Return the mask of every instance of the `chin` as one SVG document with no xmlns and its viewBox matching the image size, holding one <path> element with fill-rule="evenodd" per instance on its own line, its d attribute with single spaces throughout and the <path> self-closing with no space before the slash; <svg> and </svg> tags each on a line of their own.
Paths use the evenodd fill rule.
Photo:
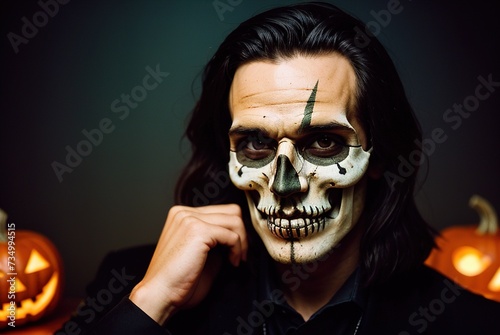
<svg viewBox="0 0 500 335">
<path fill-rule="evenodd" d="M 247 199 L 254 228 L 264 244 L 270 256 L 277 262 L 285 264 L 314 262 L 324 257 L 338 247 L 343 238 L 351 231 L 359 217 L 359 212 L 364 204 L 364 196 L 354 197 L 355 185 L 342 189 L 332 189 L 328 197 L 328 203 L 321 206 L 296 206 L 295 210 L 286 212 L 272 207 L 259 206 L 260 198 L 258 193 L 247 192 Z"/>
</svg>

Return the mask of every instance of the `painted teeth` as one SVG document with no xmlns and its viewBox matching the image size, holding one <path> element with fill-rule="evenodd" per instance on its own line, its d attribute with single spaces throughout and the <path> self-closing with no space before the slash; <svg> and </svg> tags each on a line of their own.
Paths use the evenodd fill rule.
<svg viewBox="0 0 500 335">
<path fill-rule="evenodd" d="M 275 236 L 283 238 L 299 238 L 306 237 L 310 234 L 321 231 L 325 229 L 326 217 L 304 218 L 299 218 L 290 220 L 282 218 L 277 218 L 270 215 L 267 219 L 268 228 Z"/>
<path fill-rule="evenodd" d="M 294 212 L 299 213 L 299 215 L 307 217 L 319 217 L 331 210 L 331 207 L 327 208 L 323 206 L 320 207 L 316 206 L 307 206 L 309 207 L 302 206 L 302 210 L 298 210 L 298 207 L 290 211 Z M 262 213 L 266 216 L 277 216 L 275 217 L 284 216 L 283 211 L 275 206 L 268 206 L 264 207 L 258 207 L 257 210 Z M 277 214 L 282 211 L 282 214 Z"/>
</svg>

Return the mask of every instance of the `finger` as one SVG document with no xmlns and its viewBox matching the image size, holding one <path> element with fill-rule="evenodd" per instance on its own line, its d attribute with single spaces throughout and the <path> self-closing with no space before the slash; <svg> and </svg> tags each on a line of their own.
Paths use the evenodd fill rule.
<svg viewBox="0 0 500 335">
<path fill-rule="evenodd" d="M 241 209 L 239 205 L 235 204 L 217 204 L 215 205 L 210 205 L 197 207 L 183 206 L 175 206 L 171 208 L 171 211 L 182 211 L 186 210 L 201 213 L 223 213 L 241 216 Z"/>
<path fill-rule="evenodd" d="M 247 234 L 243 222 L 241 218 L 230 215 L 222 214 L 206 214 L 200 218 L 203 222 L 214 227 L 222 228 L 235 234 L 238 238 L 238 247 L 234 248 L 231 244 L 230 246 L 230 254 L 229 256 L 232 264 L 238 266 L 242 259 L 246 260 L 247 253 L 248 247 L 248 243 Z"/>
<path fill-rule="evenodd" d="M 197 236 L 208 245 L 210 249 L 214 248 L 218 245 L 223 245 L 228 247 L 230 251 L 230 255 L 229 257 L 230 261 L 234 266 L 238 266 L 243 256 L 242 240 L 240 235 L 236 232 L 226 228 L 226 227 L 215 225 L 208 223 L 204 222 L 205 228 L 201 232 L 204 236 Z"/>
<path fill-rule="evenodd" d="M 222 214 L 201 214 L 186 210 L 178 212 L 166 226 L 160 238 L 158 253 L 163 254 L 160 249 L 168 249 L 171 241 L 178 245 L 189 245 L 190 252 L 195 252 L 193 245 L 201 253 L 205 254 L 219 244 L 225 245 L 229 247 L 230 253 L 229 257 L 232 264 L 238 265 L 242 259 L 246 257 L 247 243 L 246 231 L 245 231 L 241 217 L 232 215 Z"/>
<path fill-rule="evenodd" d="M 248 246 L 248 242 L 246 230 L 241 215 L 240 207 L 236 205 L 232 205 L 228 207 L 233 213 L 221 212 L 213 212 L 213 208 L 209 210 L 208 207 L 216 207 L 216 206 L 208 206 L 204 209 L 205 213 L 201 214 L 199 213 L 198 208 L 187 207 L 184 209 L 179 211 L 173 215 L 172 222 L 180 222 L 184 220 L 190 221 L 199 219 L 206 223 L 223 227 L 237 233 L 240 237 L 242 248 L 242 258 L 246 261 Z M 217 206 L 220 210 L 226 208 L 226 204 L 221 206 Z"/>
</svg>

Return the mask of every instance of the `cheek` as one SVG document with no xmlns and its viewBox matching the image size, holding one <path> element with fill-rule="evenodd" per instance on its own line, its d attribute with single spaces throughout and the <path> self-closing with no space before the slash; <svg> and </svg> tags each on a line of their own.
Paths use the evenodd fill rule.
<svg viewBox="0 0 500 335">
<path fill-rule="evenodd" d="M 344 160 L 328 167 L 329 169 L 326 171 L 320 167 L 317 172 L 330 177 L 323 183 L 333 183 L 334 187 L 345 188 L 356 185 L 363 177 L 368 169 L 370 153 L 372 151 L 365 151 L 360 147 L 351 147 L 349 154 Z"/>
<path fill-rule="evenodd" d="M 249 167 L 245 165 L 243 165 L 237 160 L 236 153 L 230 151 L 230 160 L 228 164 L 228 168 L 231 181 L 236 187 L 244 191 L 259 190 L 267 186 L 269 179 L 269 175 L 271 174 L 270 169 L 271 164 L 258 168 Z"/>
</svg>

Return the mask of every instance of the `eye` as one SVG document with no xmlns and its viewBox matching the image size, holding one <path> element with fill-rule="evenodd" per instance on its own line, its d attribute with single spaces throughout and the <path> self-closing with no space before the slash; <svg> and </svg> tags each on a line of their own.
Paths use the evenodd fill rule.
<svg viewBox="0 0 500 335">
<path fill-rule="evenodd" d="M 244 155 L 249 159 L 254 160 L 260 160 L 274 154 L 274 149 L 273 140 L 269 138 L 251 136 L 244 140 L 241 144 L 241 150 Z"/>
<path fill-rule="evenodd" d="M 318 157 L 325 158 L 334 156 L 340 153 L 345 146 L 342 140 L 338 136 L 322 134 L 314 138 L 304 149 L 307 154 Z"/>
<path fill-rule="evenodd" d="M 256 151 L 260 150 L 264 150 L 268 149 L 268 143 L 258 139 L 254 139 L 256 140 L 251 140 L 247 142 L 246 149 Z"/>
<path fill-rule="evenodd" d="M 348 155 L 350 146 L 346 144 L 346 140 L 342 137 L 336 134 L 323 134 L 325 133 L 315 135 L 304 140 L 300 146 L 303 157 L 309 162 L 317 165 L 326 166 L 338 163 L 344 160 Z"/>
<path fill-rule="evenodd" d="M 236 152 L 238 160 L 241 164 L 251 167 L 259 167 L 268 164 L 274 158 L 276 149 L 276 141 L 262 134 L 250 134 L 241 139 L 238 143 Z"/>
</svg>

